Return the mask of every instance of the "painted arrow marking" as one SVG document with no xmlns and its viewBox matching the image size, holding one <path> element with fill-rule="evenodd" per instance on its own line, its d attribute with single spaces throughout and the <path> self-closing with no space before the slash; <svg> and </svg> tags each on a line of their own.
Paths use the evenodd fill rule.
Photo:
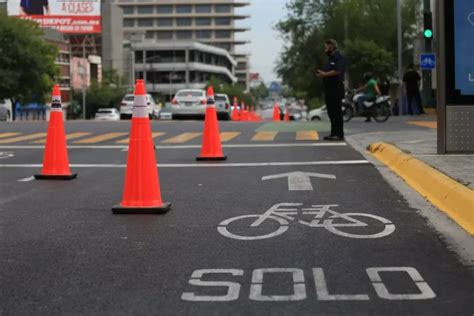
<svg viewBox="0 0 474 316">
<path fill-rule="evenodd" d="M 277 179 L 282 178 L 288 178 L 288 187 L 289 191 L 312 191 L 313 187 L 310 179 L 311 177 L 331 179 L 336 179 L 335 175 L 313 173 L 297 171 L 295 172 L 285 173 L 281 174 L 271 175 L 262 177 L 262 181 Z"/>
</svg>

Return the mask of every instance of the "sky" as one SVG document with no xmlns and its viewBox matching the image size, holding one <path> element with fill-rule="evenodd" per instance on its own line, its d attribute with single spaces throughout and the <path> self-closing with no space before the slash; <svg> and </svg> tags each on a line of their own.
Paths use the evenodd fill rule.
<svg viewBox="0 0 474 316">
<path fill-rule="evenodd" d="M 250 71 L 259 73 L 266 83 L 270 82 L 277 79 L 274 67 L 283 46 L 283 42 L 273 27 L 277 22 L 286 16 L 285 4 L 288 0 L 246 0 L 251 5 L 241 8 L 237 8 L 236 14 L 247 14 L 251 16 L 250 18 L 236 21 L 236 26 L 245 26 L 252 29 L 246 32 L 237 33 L 236 37 L 239 39 L 246 39 L 251 41 L 250 44 L 238 46 L 237 51 L 242 52 L 251 53 L 250 62 Z"/>
</svg>

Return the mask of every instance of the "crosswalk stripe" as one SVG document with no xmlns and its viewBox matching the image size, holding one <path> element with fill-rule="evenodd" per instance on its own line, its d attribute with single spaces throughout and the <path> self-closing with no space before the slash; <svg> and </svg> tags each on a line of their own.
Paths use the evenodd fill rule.
<svg viewBox="0 0 474 316">
<path fill-rule="evenodd" d="M 3 139 L 0 140 L 0 144 L 7 144 L 24 141 L 33 139 L 42 138 L 46 136 L 46 133 L 36 133 L 27 135 L 21 136 L 19 136 L 11 138 Z"/>
<path fill-rule="evenodd" d="M 74 143 L 83 144 L 88 144 L 101 142 L 112 139 L 120 137 L 129 134 L 127 133 L 108 133 L 104 134 L 89 138 L 74 142 Z"/>
<path fill-rule="evenodd" d="M 319 135 L 317 131 L 298 131 L 296 136 L 296 140 L 309 140 L 313 141 L 315 140 L 319 140 Z"/>
<path fill-rule="evenodd" d="M 167 133 L 159 132 L 155 132 L 153 133 L 152 134 L 152 138 L 155 138 L 166 134 Z M 128 144 L 129 142 L 129 138 L 125 138 L 127 139 L 120 140 L 115 143 L 124 144 Z"/>
<path fill-rule="evenodd" d="M 278 133 L 279 132 L 257 132 L 251 140 L 254 141 L 273 141 Z"/>
<path fill-rule="evenodd" d="M 93 133 L 87 132 L 76 132 L 78 133 L 74 133 L 68 134 L 66 136 L 66 140 L 70 140 L 75 139 L 82 137 L 87 136 Z M 43 139 L 39 140 L 31 142 L 32 143 L 38 144 L 42 144 L 46 143 L 46 139 Z"/>
<path fill-rule="evenodd" d="M 221 142 L 225 142 L 229 141 L 233 139 L 242 133 L 238 132 L 223 132 L 221 133 L 220 134 Z"/>
<path fill-rule="evenodd" d="M 164 143 L 169 144 L 184 143 L 195 138 L 199 137 L 202 134 L 200 133 L 183 133 L 179 135 L 165 140 L 161 142 Z"/>
<path fill-rule="evenodd" d="M 10 133 L 0 133 L 0 138 L 5 138 L 19 135 L 22 133 L 12 132 L 8 132 Z"/>
</svg>

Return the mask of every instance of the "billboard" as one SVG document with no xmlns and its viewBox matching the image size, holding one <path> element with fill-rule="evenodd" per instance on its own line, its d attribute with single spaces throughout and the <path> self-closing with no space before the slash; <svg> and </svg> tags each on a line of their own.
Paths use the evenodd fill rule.
<svg viewBox="0 0 474 316">
<path fill-rule="evenodd" d="M 18 16 L 19 18 L 32 20 L 40 24 L 41 27 L 55 29 L 63 33 L 74 33 L 78 34 L 101 33 L 101 0 L 7 0 L 7 11 L 9 16 Z"/>
<path fill-rule="evenodd" d="M 472 54 L 474 51 L 474 1 L 470 0 L 458 0 L 454 2 L 454 15 L 455 59 L 455 87 L 459 92 L 461 96 L 469 95 L 474 96 L 474 61 Z"/>
</svg>

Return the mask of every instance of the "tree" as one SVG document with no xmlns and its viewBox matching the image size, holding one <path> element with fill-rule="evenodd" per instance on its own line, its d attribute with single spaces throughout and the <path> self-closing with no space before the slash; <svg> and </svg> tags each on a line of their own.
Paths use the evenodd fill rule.
<svg viewBox="0 0 474 316">
<path fill-rule="evenodd" d="M 92 118 L 99 108 L 117 108 L 118 110 L 121 101 L 126 92 L 124 88 L 119 86 L 119 77 L 115 70 L 103 72 L 103 79 L 101 83 L 94 81 L 87 90 L 86 118 Z M 82 104 L 82 92 L 78 91 L 74 91 L 73 98 L 76 104 Z M 73 113 L 76 115 L 82 114 L 82 108 L 80 113 Z"/>
<path fill-rule="evenodd" d="M 385 79 L 391 76 L 395 70 L 395 65 L 393 62 L 393 54 L 380 47 L 372 41 L 358 40 L 353 41 L 347 41 L 346 44 L 345 52 L 347 56 L 347 62 L 349 67 L 349 71 L 353 84 L 361 83 L 363 79 L 363 74 L 370 71 L 376 78 Z"/>
<path fill-rule="evenodd" d="M 55 62 L 58 52 L 57 48 L 43 40 L 43 33 L 37 23 L 7 16 L 3 13 L 0 13 L 0 99 L 11 99 L 13 106 L 13 111 L 12 116 L 14 120 L 16 107 L 18 103 L 25 104 L 33 102 L 44 103 L 51 90 L 54 77 L 58 72 Z"/>
<path fill-rule="evenodd" d="M 362 66 L 367 66 L 366 71 L 373 70 L 371 65 L 361 63 L 356 59 L 361 56 L 361 49 L 376 49 L 366 53 L 377 58 L 377 68 L 375 72 L 384 73 L 396 65 L 397 43 L 397 31 L 396 0 L 289 0 L 286 6 L 288 13 L 287 17 L 276 25 L 277 30 L 286 44 L 282 52 L 275 68 L 283 83 L 289 85 L 295 94 L 304 95 L 309 99 L 320 97 L 322 93 L 321 80 L 315 76 L 315 70 L 322 67 L 327 59 L 323 51 L 323 44 L 326 39 L 333 38 L 337 40 L 348 60 L 356 61 L 357 65 L 348 67 L 350 78 L 358 78 Z M 403 0 L 403 48 L 405 60 L 413 60 L 412 43 L 416 35 L 417 24 L 420 12 L 420 0 Z M 387 63 L 391 63 L 392 67 L 388 67 Z"/>
</svg>

